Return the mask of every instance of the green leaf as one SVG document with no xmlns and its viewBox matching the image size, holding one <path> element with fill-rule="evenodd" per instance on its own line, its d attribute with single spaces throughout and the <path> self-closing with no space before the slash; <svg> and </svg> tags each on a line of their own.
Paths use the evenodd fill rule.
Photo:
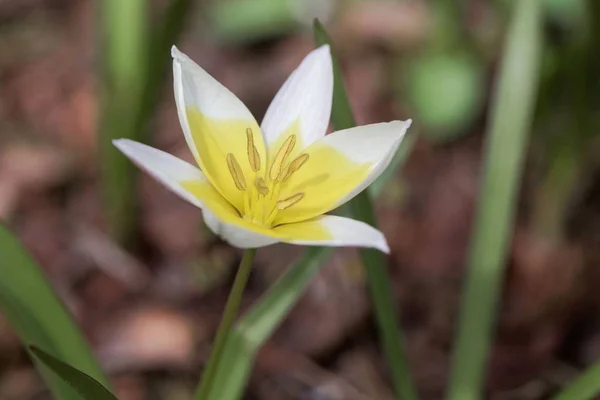
<svg viewBox="0 0 600 400">
<path fill-rule="evenodd" d="M 591 400 L 596 398 L 600 393 L 600 361 L 586 370 L 551 400 Z"/>
<path fill-rule="evenodd" d="M 34 346 L 30 346 L 29 350 L 35 359 L 43 364 L 50 369 L 70 386 L 85 400 L 118 400 L 115 396 L 98 381 L 86 374 L 67 364 L 55 357 Z"/>
<path fill-rule="evenodd" d="M 147 141 L 150 121 L 154 110 L 159 100 L 164 77 L 171 60 L 169 49 L 177 39 L 186 25 L 186 20 L 190 16 L 193 0 L 173 0 L 169 2 L 161 19 L 154 27 L 149 26 L 147 0 L 104 0 L 102 4 L 101 22 L 103 27 L 104 53 L 102 81 L 103 85 L 103 113 L 100 123 L 100 144 L 103 172 L 103 190 L 108 210 L 109 224 L 113 235 L 122 243 L 128 243 L 133 235 L 137 215 L 135 211 L 135 183 L 136 171 L 132 163 L 112 145 L 112 139 L 127 138 L 143 142 Z"/>
<path fill-rule="evenodd" d="M 210 399 L 233 400 L 241 398 L 250 372 L 255 355 L 265 342 L 273 333 L 299 299 L 310 281 L 318 271 L 323 262 L 330 256 L 332 248 L 310 248 L 304 254 L 263 296 L 253 308 L 239 322 L 228 338 L 223 355 L 216 374 Z"/>
<path fill-rule="evenodd" d="M 390 368 L 390 374 L 397 398 L 403 400 L 410 400 L 417 399 L 417 391 L 411 377 L 409 364 L 403 346 L 403 338 L 398 323 L 398 315 L 390 284 L 392 280 L 387 272 L 387 261 L 385 256 L 379 251 L 372 249 L 361 249 L 360 253 L 363 261 L 367 281 L 381 338 L 383 352 Z M 329 44 L 332 48 L 332 56 L 334 68 L 334 91 L 332 111 L 332 123 L 336 130 L 344 129 L 355 126 L 355 122 L 343 82 L 341 69 L 333 48 L 333 44 L 327 33 L 321 24 L 315 19 L 314 29 L 315 39 L 318 45 Z M 365 190 L 354 198 L 349 204 L 352 216 L 375 227 L 376 220 L 369 192 Z"/>
<path fill-rule="evenodd" d="M 110 230 L 119 241 L 125 242 L 131 239 L 135 222 L 135 178 L 133 165 L 112 144 L 113 139 L 122 138 L 139 139 L 142 132 L 136 129 L 136 117 L 139 112 L 147 76 L 149 46 L 147 42 L 150 30 L 148 24 L 147 0 L 105 0 L 100 3 L 100 22 L 103 49 L 102 72 L 102 98 L 103 108 L 100 120 L 100 147 L 102 160 L 104 193 Z"/>
<path fill-rule="evenodd" d="M 499 75 L 493 96 L 493 103 L 487 137 L 482 185 L 469 252 L 466 285 L 461 306 L 461 313 L 454 350 L 448 396 L 449 400 L 475 400 L 481 398 L 486 367 L 492 337 L 500 291 L 502 285 L 510 237 L 514 222 L 516 203 L 527 141 L 536 100 L 539 72 L 539 62 L 542 44 L 542 33 L 541 0 L 515 1 Z"/>
<path fill-rule="evenodd" d="M 0 250 L 3 260 L 0 266 L 0 309 L 23 342 L 47 349 L 108 387 L 108 382 L 78 328 L 60 300 L 53 291 L 40 269 L 19 242 L 6 227 L 0 224 Z M 47 368 L 42 366 L 40 371 L 56 398 L 63 400 L 77 400 L 81 398 L 67 385 L 50 372 Z"/>
</svg>

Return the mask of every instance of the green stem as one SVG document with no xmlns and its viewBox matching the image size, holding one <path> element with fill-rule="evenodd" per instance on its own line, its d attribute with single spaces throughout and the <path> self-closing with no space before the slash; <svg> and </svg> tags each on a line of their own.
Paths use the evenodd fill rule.
<svg viewBox="0 0 600 400">
<path fill-rule="evenodd" d="M 394 299 L 390 285 L 391 280 L 386 270 L 387 263 L 384 255 L 377 250 L 369 249 L 361 249 L 360 253 L 363 261 L 366 278 L 382 342 L 383 352 L 389 365 L 391 378 L 395 390 L 396 398 L 402 400 L 414 400 L 418 398 L 416 388 L 411 378 L 409 364 L 403 348 L 403 338 L 398 322 L 398 314 L 394 303 Z M 340 130 L 350 128 L 356 125 L 342 78 L 342 72 L 335 53 L 332 48 L 332 54 L 334 74 L 334 88 L 332 112 L 332 122 L 336 130 Z M 355 218 L 376 227 L 376 220 L 371 200 L 368 191 L 364 191 L 352 200 L 347 206 Z M 328 44 L 333 47 L 332 41 L 323 27 L 319 22 L 315 20 L 314 29 L 316 44 Z"/>
<path fill-rule="evenodd" d="M 477 211 L 469 252 L 467 276 L 461 306 L 461 311 L 451 368 L 452 366 L 447 398 L 451 400 L 476 400 L 482 398 L 487 361 L 493 335 L 498 303 L 509 249 L 509 240 L 514 222 L 519 184 L 537 91 L 540 55 L 542 44 L 542 23 L 541 0 L 515 2 L 511 24 L 509 29 L 499 77 L 493 98 L 491 122 L 487 135 L 484 174 L 482 178 L 481 196 Z"/>
<path fill-rule="evenodd" d="M 132 165 L 111 143 L 113 139 L 124 137 L 135 138 L 134 121 L 132 117 L 136 112 L 144 87 L 147 59 L 148 39 L 148 5 L 146 0 L 123 1 L 119 0 L 106 0 L 101 3 L 101 26 L 103 30 L 103 65 L 102 84 L 103 114 L 100 120 L 100 145 L 103 174 L 104 195 L 107 207 L 109 228 L 114 237 L 122 243 L 128 242 L 134 234 L 135 218 L 134 177 L 134 170 Z"/>
<path fill-rule="evenodd" d="M 198 400 L 208 400 L 214 383 L 214 377 L 218 368 L 225 345 L 236 318 L 246 285 L 250 275 L 252 263 L 257 249 L 247 249 L 244 253 L 230 293 L 227 301 L 221 322 L 217 330 L 214 346 L 207 364 L 195 397 Z"/>
<path fill-rule="evenodd" d="M 536 193 L 531 225 L 538 236 L 556 240 L 564 240 L 566 216 L 569 210 L 569 204 L 576 186 L 580 183 L 579 179 L 583 166 L 583 158 L 580 154 L 584 151 L 572 143 L 566 143 L 554 152 L 549 170 Z M 578 134 L 574 131 L 573 136 Z"/>
<path fill-rule="evenodd" d="M 382 252 L 372 249 L 361 249 L 360 253 L 364 266 L 367 283 L 373 304 L 375 315 L 382 341 L 383 352 L 386 357 L 391 373 L 391 378 L 397 398 L 404 400 L 416 400 L 418 396 L 416 388 L 411 378 L 410 366 L 403 345 L 404 339 L 398 324 L 398 313 L 393 301 L 394 297 L 391 289 L 390 278 L 386 270 L 386 258 Z M 371 199 L 368 191 L 364 191 L 353 199 L 350 205 L 354 217 L 375 227 L 376 220 Z"/>
</svg>

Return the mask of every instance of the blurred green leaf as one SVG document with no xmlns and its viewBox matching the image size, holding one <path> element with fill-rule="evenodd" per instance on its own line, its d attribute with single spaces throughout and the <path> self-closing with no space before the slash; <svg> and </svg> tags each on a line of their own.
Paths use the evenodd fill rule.
<svg viewBox="0 0 600 400">
<path fill-rule="evenodd" d="M 222 400 L 233 400 L 241 398 L 250 372 L 255 355 L 265 342 L 273 333 L 299 299 L 310 281 L 331 253 L 331 248 L 309 248 L 299 260 L 270 288 L 250 311 L 239 322 L 236 327 L 231 333 L 224 350 L 222 359 L 219 364 L 210 398 Z"/>
<path fill-rule="evenodd" d="M 600 361 L 590 367 L 579 376 L 556 396 L 551 399 L 553 400 L 588 400 L 597 399 L 600 394 Z"/>
<path fill-rule="evenodd" d="M 382 342 L 382 349 L 390 368 L 391 377 L 397 397 L 404 400 L 410 400 L 418 398 L 416 388 L 411 379 L 410 368 L 403 347 L 403 338 L 398 323 L 398 315 L 390 285 L 392 281 L 387 272 L 387 261 L 385 255 L 379 251 L 372 249 L 360 249 L 367 281 Z M 334 92 L 332 110 L 332 123 L 336 130 L 340 130 L 355 126 L 355 122 L 343 82 L 340 64 L 335 54 L 332 41 L 323 27 L 319 22 L 315 20 L 314 32 L 317 45 L 329 44 L 332 48 L 332 56 L 334 68 Z M 376 219 L 369 192 L 365 190 L 348 203 L 353 217 L 376 227 Z M 399 157 L 405 157 L 407 153 L 402 153 Z"/>
<path fill-rule="evenodd" d="M 86 374 L 74 368 L 53 356 L 34 346 L 30 346 L 29 350 L 36 360 L 40 362 L 50 369 L 72 388 L 85 400 L 118 400 L 115 396 L 98 381 Z"/>
<path fill-rule="evenodd" d="M 103 66 L 102 75 L 102 97 L 103 107 L 100 122 L 100 145 L 103 174 L 104 195 L 107 207 L 109 226 L 112 234 L 122 243 L 131 239 L 136 217 L 134 210 L 135 175 L 132 163 L 121 154 L 112 144 L 113 139 L 122 138 L 139 139 L 141 132 L 135 130 L 135 117 L 139 113 L 144 86 L 147 76 L 147 52 L 149 48 L 147 41 L 149 36 L 147 0 L 106 0 L 101 2 L 101 21 Z"/>
<path fill-rule="evenodd" d="M 586 16 L 586 5 L 585 0 L 543 0 L 546 12 L 551 19 L 559 23 L 564 27 L 571 28 L 575 28 L 582 24 Z"/>
<path fill-rule="evenodd" d="M 4 226 L 0 224 L 0 252 L 3 258 L 0 268 L 0 308 L 10 324 L 19 336 L 22 342 L 47 349 L 73 365 L 78 369 L 93 377 L 107 387 L 108 382 L 78 328 L 49 284 L 40 269 L 15 237 Z M 59 379 L 46 367 L 41 366 L 40 371 L 56 398 L 62 400 L 81 399 L 74 390 Z"/>
<path fill-rule="evenodd" d="M 452 139 L 465 132 L 466 128 L 474 121 L 480 110 L 483 96 L 483 74 L 482 67 L 476 58 L 467 53 L 459 52 L 450 54 L 433 54 L 421 56 L 413 61 L 405 77 L 405 83 L 407 99 L 414 109 L 417 121 L 425 127 L 425 135 L 435 140 L 444 141 Z"/>
<path fill-rule="evenodd" d="M 125 138 L 146 142 L 153 111 L 158 103 L 164 76 L 171 61 L 169 50 L 185 27 L 194 0 L 173 0 L 169 2 L 162 17 L 154 27 L 150 28 L 147 7 L 147 0 L 107 0 L 102 2 L 103 51 L 103 113 L 100 123 L 100 144 L 102 159 L 104 195 L 106 200 L 110 228 L 113 234 L 121 243 L 127 243 L 132 238 L 137 215 L 135 208 L 135 177 L 137 172 L 130 160 L 123 156 L 112 144 L 112 139 Z"/>
<path fill-rule="evenodd" d="M 509 29 L 499 75 L 493 96 L 493 103 L 487 136 L 484 172 L 473 233 L 469 250 L 467 277 L 461 307 L 461 314 L 455 343 L 448 395 L 449 400 L 475 400 L 481 398 L 486 367 L 497 311 L 497 306 L 504 273 L 510 236 L 513 228 L 517 197 L 528 136 L 533 117 L 538 85 L 542 42 L 542 23 L 541 0 L 516 1 Z"/>
<path fill-rule="evenodd" d="M 235 0 L 214 2 L 211 6 L 212 25 L 216 35 L 224 40 L 232 42 L 246 42 L 279 35 L 293 29 L 296 25 L 287 0 Z"/>
</svg>

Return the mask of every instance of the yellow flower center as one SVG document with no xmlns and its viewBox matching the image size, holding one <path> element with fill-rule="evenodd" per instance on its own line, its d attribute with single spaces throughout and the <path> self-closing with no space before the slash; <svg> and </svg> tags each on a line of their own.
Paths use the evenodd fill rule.
<svg viewBox="0 0 600 400">
<path fill-rule="evenodd" d="M 289 135 L 279 149 L 267 170 L 266 176 L 260 176 L 261 157 L 254 143 L 253 129 L 246 128 L 247 142 L 247 154 L 248 162 L 254 175 L 247 180 L 240 165 L 233 153 L 227 153 L 226 158 L 227 166 L 236 188 L 244 193 L 244 208 L 242 214 L 243 218 L 257 225 L 265 227 L 271 227 L 278 213 L 293 206 L 304 198 L 304 192 L 299 192 L 281 198 L 279 194 L 282 185 L 288 182 L 291 178 L 311 157 L 307 154 L 301 154 L 288 163 L 289 155 L 293 152 L 297 139 L 295 134 Z"/>
</svg>

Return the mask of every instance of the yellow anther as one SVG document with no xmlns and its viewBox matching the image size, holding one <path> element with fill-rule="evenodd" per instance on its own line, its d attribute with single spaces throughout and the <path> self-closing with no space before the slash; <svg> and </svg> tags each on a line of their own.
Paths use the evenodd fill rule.
<svg viewBox="0 0 600 400">
<path fill-rule="evenodd" d="M 292 206 L 302 200 L 304 196 L 304 193 L 297 193 L 285 199 L 277 201 L 277 209 L 280 210 L 284 210 Z"/>
<path fill-rule="evenodd" d="M 274 159 L 269 172 L 269 177 L 274 181 L 281 179 L 283 175 L 283 166 L 287 158 L 292 151 L 296 143 L 296 135 L 290 135 L 285 141 L 281 147 L 278 151 Z"/>
<path fill-rule="evenodd" d="M 307 162 L 310 158 L 308 154 L 302 154 L 296 158 L 286 167 L 284 171 L 285 173 L 283 179 L 284 183 L 286 181 Z"/>
<path fill-rule="evenodd" d="M 256 179 L 255 185 L 258 191 L 262 196 L 266 196 L 269 192 L 269 189 L 264 180 L 262 177 L 260 177 Z"/>
<path fill-rule="evenodd" d="M 243 173 L 239 164 L 232 153 L 228 153 L 226 157 L 227 164 L 231 175 L 235 184 L 236 188 L 242 191 L 246 190 L 246 182 Z"/>
<path fill-rule="evenodd" d="M 247 142 L 247 151 L 249 163 L 253 171 L 259 171 L 261 166 L 261 162 L 259 153 L 257 149 L 254 144 L 253 135 L 251 128 L 246 128 Z"/>
</svg>

